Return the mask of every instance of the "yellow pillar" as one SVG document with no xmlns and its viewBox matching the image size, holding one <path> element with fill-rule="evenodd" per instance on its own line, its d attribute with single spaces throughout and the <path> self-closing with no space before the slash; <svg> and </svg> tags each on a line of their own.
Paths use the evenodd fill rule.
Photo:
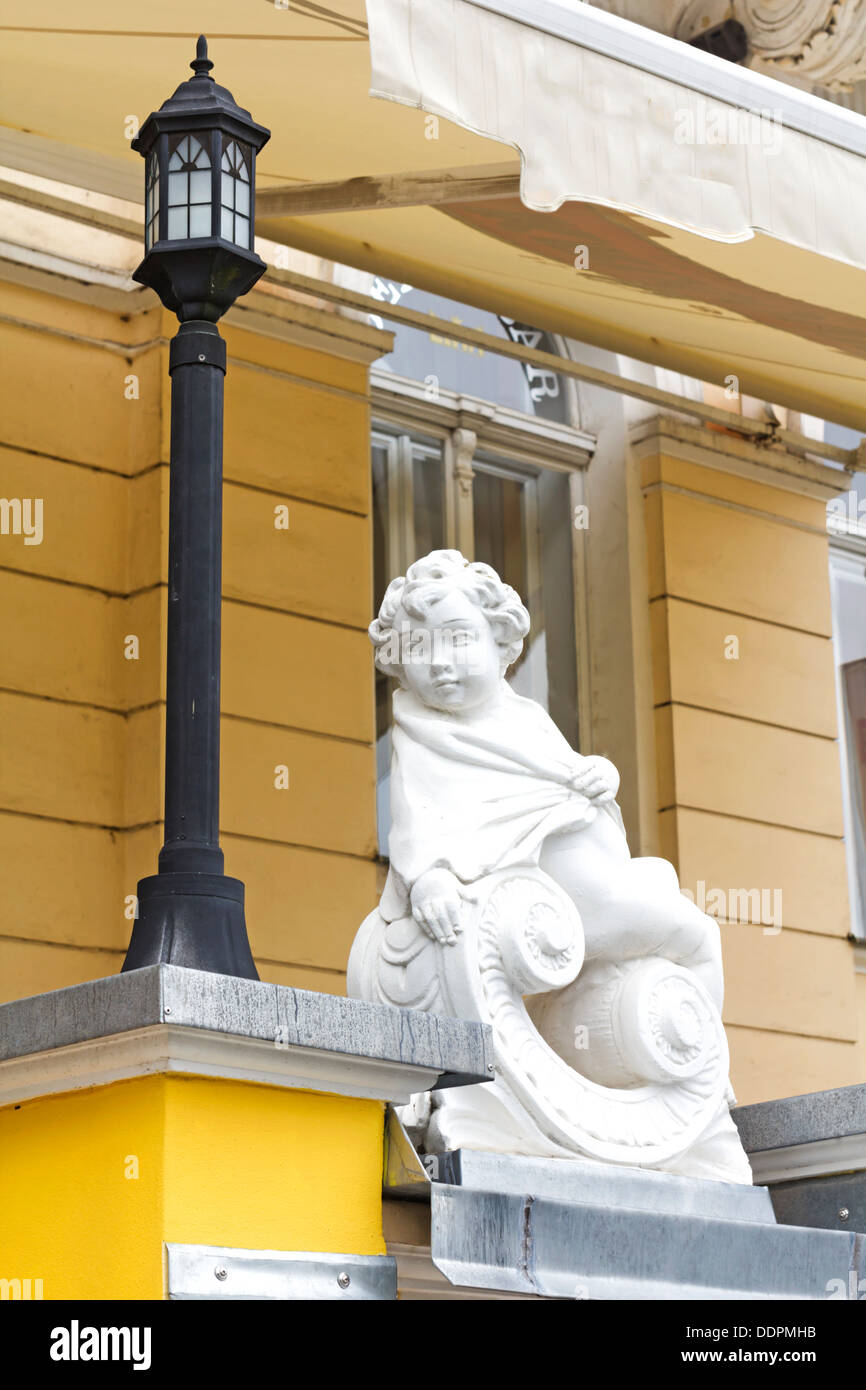
<svg viewBox="0 0 866 1390">
<path fill-rule="evenodd" d="M 682 886 L 720 922 L 725 960 L 725 1019 L 731 1048 L 735 1091 L 742 1103 L 854 1083 L 863 1073 L 857 1038 L 854 963 L 850 946 L 825 506 L 849 481 L 839 470 L 679 421 L 655 420 L 646 424 L 636 444 L 646 531 L 660 853 L 677 863 Z"/>
<path fill-rule="evenodd" d="M 381 1209 L 383 1102 L 304 1092 L 227 1079 L 162 1074 L 34 1099 L 0 1109 L 0 1187 L 7 1195 L 0 1245 L 0 1271 L 8 1278 L 39 1279 L 45 1299 L 160 1299 L 164 1290 L 163 1243 L 384 1255 Z"/>
<path fill-rule="evenodd" d="M 326 1258 L 319 1258 L 311 1297 L 394 1297 L 397 1277 L 382 1232 L 384 1110 L 387 1099 L 403 1103 L 412 1093 L 450 1080 L 482 1080 L 488 1075 L 485 1032 L 481 1025 L 412 1014 L 412 1027 L 405 1028 L 405 1011 L 161 965 L 0 1006 L 0 1190 L 4 1193 L 4 1216 L 0 1224 L 0 1298 L 159 1299 L 172 1295 L 172 1251 L 193 1262 L 193 1293 L 187 1284 L 184 1297 L 235 1297 L 244 1292 L 243 1259 L 257 1260 L 255 1292 L 246 1296 L 304 1297 L 305 1268 L 311 1272 L 317 1257 L 341 1256 L 332 1278 Z M 286 1285 L 286 1255 L 299 1254 Z M 215 1260 L 209 1248 L 218 1247 L 236 1259 Z"/>
</svg>

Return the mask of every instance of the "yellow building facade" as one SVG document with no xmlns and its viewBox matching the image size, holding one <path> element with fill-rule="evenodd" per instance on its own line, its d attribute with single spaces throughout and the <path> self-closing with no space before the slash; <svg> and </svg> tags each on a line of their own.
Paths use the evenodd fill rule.
<svg viewBox="0 0 866 1390">
<path fill-rule="evenodd" d="M 0 87 L 0 847 L 0 1190 L 0 1300 L 858 1297 L 864 1291 L 862 1086 L 866 1075 L 866 432 L 863 404 L 863 88 L 844 96 L 862 55 L 836 52 L 823 84 L 799 38 L 780 67 L 761 57 L 761 21 L 699 35 L 630 6 L 507 0 L 341 0 L 339 7 L 212 0 L 201 39 L 201 5 L 153 0 L 145 16 L 43 0 L 36 20 L 9 19 Z M 375 668 L 368 630 L 391 580 L 442 548 L 491 565 L 523 597 L 532 625 L 508 677 L 580 752 L 612 760 L 631 854 L 670 859 L 685 893 L 720 924 L 736 1127 L 752 1170 L 713 1155 L 712 1127 L 687 1162 L 640 1163 L 628 1080 L 628 1145 L 598 1147 L 610 1163 L 546 1162 L 540 1152 L 597 1153 L 591 1143 L 534 1145 L 531 1112 L 519 1155 L 482 1151 L 511 1114 L 493 1101 L 511 1039 L 486 994 L 412 992 L 415 943 L 387 958 L 395 992 L 366 986 L 351 947 L 389 875 L 391 682 Z M 223 453 L 220 827 L 226 874 L 246 887 L 245 917 L 260 981 L 168 964 L 122 972 L 142 881 L 155 873 L 164 831 L 167 659 L 169 594 L 169 462 L 187 400 L 169 376 L 177 322 L 143 283 L 188 273 L 210 225 L 209 282 L 179 296 L 189 312 L 216 314 L 237 285 L 265 272 L 219 321 L 227 352 Z M 184 450 L 174 448 L 171 550 L 192 550 L 177 486 Z M 479 1128 L 436 1127 L 466 1097 Z M 212 782 L 213 739 L 184 786 Z M 197 685 L 183 711 L 193 745 L 213 712 L 196 722 Z M 469 1021 L 425 1011 L 434 998 L 475 1014 Z M 587 1091 L 557 1113 L 583 1120 Z M 175 828 L 197 844 L 186 806 Z"/>
<path fill-rule="evenodd" d="M 608 754 L 623 771 L 623 805 L 633 853 L 662 853 L 677 865 L 682 885 L 722 922 L 727 988 L 725 1012 L 738 1099 L 748 1102 L 857 1082 L 866 1073 L 866 976 L 858 972 L 847 885 L 825 508 L 850 479 L 820 461 L 656 411 L 629 421 L 620 450 L 549 443 L 587 509 L 589 525 L 571 528 L 580 751 Z M 3 627 L 0 817 L 6 888 L 0 924 L 0 999 L 20 998 L 119 971 L 131 928 L 137 879 L 154 871 L 161 840 L 169 424 L 168 342 L 174 325 L 147 291 L 107 286 L 93 270 L 104 231 L 93 230 L 74 274 L 40 266 L 24 251 L 1 268 L 0 325 L 4 371 L 0 497 L 32 503 L 17 530 L 14 504 L 0 540 Z M 376 825 L 376 712 L 373 661 L 365 630 L 374 613 L 375 516 L 371 480 L 371 430 L 385 407 L 375 364 L 392 349 L 392 334 L 366 317 L 285 290 L 275 275 L 227 317 L 221 815 L 226 871 L 246 882 L 248 931 L 262 980 L 343 994 L 348 953 L 357 927 L 376 901 L 384 872 Z M 445 434 L 454 469 L 469 420 L 464 413 Z M 580 415 L 584 441 L 593 435 L 591 408 Z M 41 536 L 25 532 L 41 506 Z"/>
</svg>

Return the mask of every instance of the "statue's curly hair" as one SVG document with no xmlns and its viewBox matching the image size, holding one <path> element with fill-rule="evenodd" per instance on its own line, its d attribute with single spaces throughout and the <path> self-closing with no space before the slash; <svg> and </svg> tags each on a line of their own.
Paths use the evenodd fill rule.
<svg viewBox="0 0 866 1390">
<path fill-rule="evenodd" d="M 432 606 L 449 592 L 457 589 L 467 594 L 486 616 L 503 655 L 503 671 L 519 658 L 530 624 L 529 614 L 516 591 L 502 581 L 494 569 L 487 564 L 468 561 L 458 550 L 435 550 L 409 567 L 405 576 L 397 577 L 389 584 L 381 604 L 378 616 L 369 626 L 368 632 L 375 649 L 376 666 L 389 676 L 400 677 L 401 665 L 388 660 L 384 650 L 394 632 L 394 621 L 399 608 L 418 620 L 427 619 Z"/>
</svg>

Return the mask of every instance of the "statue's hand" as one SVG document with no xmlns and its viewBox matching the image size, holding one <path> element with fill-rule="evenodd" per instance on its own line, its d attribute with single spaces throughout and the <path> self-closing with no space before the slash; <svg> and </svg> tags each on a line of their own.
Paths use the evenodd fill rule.
<svg viewBox="0 0 866 1390">
<path fill-rule="evenodd" d="M 435 868 L 422 875 L 415 883 L 411 891 L 410 900 L 414 919 L 431 938 L 441 944 L 456 944 L 458 934 L 462 928 L 460 919 L 462 894 L 458 879 L 447 869 Z"/>
<path fill-rule="evenodd" d="M 572 786 L 589 799 L 601 803 L 609 802 L 615 799 L 620 783 L 619 773 L 613 763 L 603 757 L 594 755 L 586 758 L 580 770 L 572 780 Z"/>
</svg>

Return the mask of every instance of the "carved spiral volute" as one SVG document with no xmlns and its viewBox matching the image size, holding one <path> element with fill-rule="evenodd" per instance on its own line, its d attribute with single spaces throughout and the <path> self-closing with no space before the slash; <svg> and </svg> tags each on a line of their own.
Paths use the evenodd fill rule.
<svg viewBox="0 0 866 1390">
<path fill-rule="evenodd" d="M 591 964 L 572 987 L 544 1000 L 531 1010 L 537 1027 L 556 1052 L 589 1079 L 604 1086 L 634 1086 L 650 1082 L 671 1083 L 699 1076 L 718 1052 L 724 1037 L 719 1016 L 708 994 L 692 972 L 664 959 L 651 958 L 617 964 Z"/>
<path fill-rule="evenodd" d="M 356 939 L 349 965 L 349 993 L 359 997 L 483 1021 L 492 1027 L 496 1064 L 493 1084 L 440 1095 L 434 1120 L 445 1147 L 496 1147 L 490 1128 L 475 1120 L 469 1090 L 487 1094 L 477 1102 L 488 1110 L 496 1099 L 504 1146 L 518 1152 L 586 1155 L 618 1163 L 664 1164 L 686 1149 L 702 1132 L 725 1099 L 729 1056 L 719 1013 L 693 973 L 659 957 L 615 964 L 584 963 L 583 928 L 575 904 L 547 874 L 536 868 L 497 871 L 475 882 L 475 901 L 466 905 L 463 930 L 454 947 L 432 942 L 410 916 L 386 924 L 377 911 L 369 915 Z"/>
</svg>

